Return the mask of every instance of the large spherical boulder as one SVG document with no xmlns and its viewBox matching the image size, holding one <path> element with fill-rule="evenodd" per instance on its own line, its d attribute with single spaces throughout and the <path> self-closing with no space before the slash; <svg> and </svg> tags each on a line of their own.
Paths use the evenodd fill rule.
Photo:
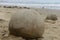
<svg viewBox="0 0 60 40">
<path fill-rule="evenodd" d="M 44 26 L 44 20 L 43 22 L 42 18 L 39 13 L 37 13 L 31 10 L 24 10 L 18 13 L 13 14 L 9 23 L 9 30 L 10 34 L 17 36 L 22 37 L 26 39 L 35 38 L 41 38 L 44 32 L 45 27 L 44 29 L 45 24 Z"/>
</svg>

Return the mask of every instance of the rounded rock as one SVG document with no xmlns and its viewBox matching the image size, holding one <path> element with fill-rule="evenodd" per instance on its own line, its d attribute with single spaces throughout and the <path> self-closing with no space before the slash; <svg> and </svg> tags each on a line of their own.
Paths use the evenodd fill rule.
<svg viewBox="0 0 60 40">
<path fill-rule="evenodd" d="M 51 20 L 56 21 L 57 20 L 57 16 L 55 14 L 51 14 L 47 16 L 46 19 L 47 20 Z"/>
<path fill-rule="evenodd" d="M 18 13 L 13 14 L 9 23 L 9 30 L 10 34 L 17 36 L 22 37 L 26 39 L 35 38 L 33 39 L 37 38 L 41 38 L 43 35 L 45 27 L 44 28 L 45 25 L 43 20 L 42 19 L 41 15 L 40 14 L 35 12 L 36 11 L 28 10 L 24 10 L 22 13 L 22 11 Z"/>
</svg>

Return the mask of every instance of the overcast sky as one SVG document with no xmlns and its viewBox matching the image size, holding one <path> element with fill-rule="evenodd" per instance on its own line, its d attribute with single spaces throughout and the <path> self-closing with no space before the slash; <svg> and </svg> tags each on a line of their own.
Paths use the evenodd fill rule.
<svg viewBox="0 0 60 40">
<path fill-rule="evenodd" d="M 0 4 L 2 2 L 14 3 L 31 3 L 35 4 L 46 3 L 60 3 L 60 0 L 0 0 Z"/>
</svg>

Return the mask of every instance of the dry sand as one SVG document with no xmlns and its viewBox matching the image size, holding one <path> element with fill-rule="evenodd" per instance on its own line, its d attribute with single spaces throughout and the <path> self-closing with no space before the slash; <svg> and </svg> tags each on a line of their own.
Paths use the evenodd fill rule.
<svg viewBox="0 0 60 40">
<path fill-rule="evenodd" d="M 38 12 L 36 13 L 41 13 L 39 14 L 43 16 L 40 17 L 44 18 L 48 15 L 46 14 L 52 14 L 52 13 L 57 15 L 58 16 L 58 20 L 53 24 L 53 21 L 45 22 L 46 25 L 44 34 L 43 35 L 44 39 L 43 37 L 42 40 L 60 40 L 60 15 L 59 17 L 60 13 L 60 10 L 56 10 L 46 9 L 36 9 L 32 8 L 27 10 L 32 10 Z M 10 18 L 11 18 L 11 15 L 18 11 L 24 11 L 26 9 L 22 8 L 24 9 L 18 8 L 0 8 L 0 40 L 25 40 L 20 37 L 16 37 L 11 35 L 8 36 L 9 33 L 8 28 L 10 26 L 8 26 Z M 40 39 L 39 38 L 39 40 L 40 40 Z"/>
</svg>

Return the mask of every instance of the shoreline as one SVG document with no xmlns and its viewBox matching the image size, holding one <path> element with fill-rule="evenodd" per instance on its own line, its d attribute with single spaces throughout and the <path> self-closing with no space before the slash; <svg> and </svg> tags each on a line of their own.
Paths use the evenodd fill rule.
<svg viewBox="0 0 60 40">
<path fill-rule="evenodd" d="M 13 6 L 22 7 L 26 7 L 37 8 L 43 8 L 43 7 L 47 9 L 58 9 L 59 11 L 60 7 L 60 4 L 26 4 L 14 3 L 0 3 L 0 6 Z"/>
</svg>

